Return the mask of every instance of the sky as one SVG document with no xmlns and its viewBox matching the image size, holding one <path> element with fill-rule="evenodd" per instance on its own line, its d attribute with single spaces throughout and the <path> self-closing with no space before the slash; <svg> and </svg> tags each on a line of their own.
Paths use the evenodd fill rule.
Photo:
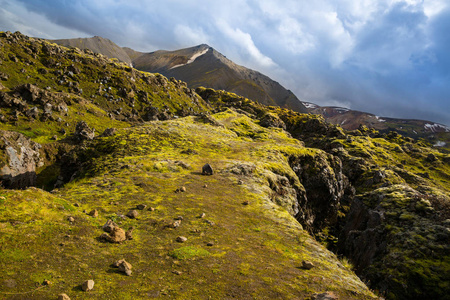
<svg viewBox="0 0 450 300">
<path fill-rule="evenodd" d="M 151 52 L 157 50 L 174 50 L 206 43 L 238 64 L 257 70 L 277 81 L 290 90 L 301 100 L 324 106 L 340 106 L 372 113 L 386 117 L 425 119 L 450 126 L 450 0 L 220 0 L 28 0 L 0 0 L 0 30 L 19 31 L 30 36 L 53 39 L 100 36 L 111 40 L 120 46 L 126 46 L 142 52 Z"/>
</svg>

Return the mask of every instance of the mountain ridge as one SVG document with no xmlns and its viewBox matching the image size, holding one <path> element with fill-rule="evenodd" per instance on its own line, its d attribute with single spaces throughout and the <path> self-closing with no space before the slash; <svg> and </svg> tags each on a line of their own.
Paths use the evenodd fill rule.
<svg viewBox="0 0 450 300">
<path fill-rule="evenodd" d="M 91 47 L 90 50 L 103 54 L 111 58 L 116 58 L 127 63 L 132 63 L 135 68 L 143 71 L 160 73 L 168 77 L 174 77 L 187 83 L 190 87 L 195 88 L 201 86 L 205 86 L 217 89 L 223 89 L 260 102 L 267 105 L 274 105 L 289 108 L 301 112 L 307 111 L 299 99 L 290 91 L 285 89 L 277 82 L 257 71 L 252 70 L 236 64 L 206 44 L 201 44 L 197 46 L 172 51 L 160 50 L 148 53 L 139 52 L 129 48 L 121 48 L 121 52 L 114 46 L 114 51 L 110 50 L 111 46 L 104 51 L 102 49 L 102 44 L 111 44 L 95 38 L 82 39 L 83 43 L 79 39 L 67 40 L 54 40 L 53 42 L 66 46 L 75 46 L 82 43 L 83 49 Z M 212 49 L 191 63 L 186 64 L 195 54 L 208 49 Z"/>
<path fill-rule="evenodd" d="M 124 59 L 123 55 L 115 55 L 109 51 L 102 51 L 102 47 L 96 46 L 96 51 L 110 57 L 115 57 L 122 61 L 133 64 L 136 68 L 144 71 L 157 72 L 169 77 L 173 77 L 186 82 L 193 88 L 204 86 L 229 91 L 254 100 L 267 105 L 272 105 L 289 108 L 299 112 L 305 112 L 321 114 L 329 122 L 340 125 L 347 130 L 353 130 L 362 125 L 386 132 L 394 130 L 401 134 L 414 138 L 424 138 L 437 146 L 442 147 L 450 151 L 450 133 L 435 126 L 436 131 L 424 126 L 428 124 L 432 125 L 437 123 L 431 121 L 381 117 L 377 120 L 375 114 L 335 107 L 322 107 L 316 104 L 307 108 L 308 102 L 301 101 L 289 90 L 284 89 L 279 83 L 256 71 L 237 65 L 215 50 L 207 44 L 201 44 L 197 46 L 176 50 L 159 50 L 148 53 L 140 52 L 126 47 L 122 48 L 128 57 Z M 197 64 L 187 63 L 196 53 L 200 53 L 207 49 L 212 49 L 208 59 L 204 52 L 198 59 Z M 71 45 L 76 45 L 75 39 Z M 381 120 L 389 120 L 389 122 L 378 121 Z M 65 41 L 64 45 L 71 44 Z"/>
</svg>

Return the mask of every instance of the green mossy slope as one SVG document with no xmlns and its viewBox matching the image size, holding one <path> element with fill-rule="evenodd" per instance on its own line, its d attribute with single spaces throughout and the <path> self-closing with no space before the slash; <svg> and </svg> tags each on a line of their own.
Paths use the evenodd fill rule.
<svg viewBox="0 0 450 300">
<path fill-rule="evenodd" d="M 217 125 L 206 124 L 199 118 L 190 117 L 119 130 L 115 136 L 97 139 L 86 145 L 86 151 L 97 154 L 84 157 L 84 174 L 62 188 L 49 193 L 33 188 L 23 191 L 3 191 L 0 212 L 1 236 L 0 265 L 7 271 L 0 274 L 1 296 L 10 299 L 48 299 L 64 292 L 74 299 L 144 299 L 164 296 L 179 299 L 300 299 L 311 297 L 314 293 L 330 291 L 343 299 L 375 299 L 365 285 L 330 252 L 310 237 L 286 210 L 271 201 L 270 177 L 276 176 L 274 171 L 291 173 L 286 157 L 280 150 L 302 153 L 309 150 L 280 130 L 262 128 L 244 115 L 228 110 L 214 115 Z M 97 239 L 102 232 L 101 227 L 108 219 L 114 219 L 124 230 L 134 226 L 133 239 L 119 244 L 104 243 Z M 133 275 L 129 277 L 119 273 L 109 265 L 122 257 L 133 265 Z M 156 209 L 139 211 L 139 216 L 134 219 L 120 217 L 141 203 Z M 88 293 L 81 291 L 79 285 L 88 278 L 95 281 L 94 289 Z M 201 168 L 206 161 L 214 167 L 215 174 L 210 176 L 201 175 Z M 177 229 L 165 227 L 180 215 L 184 218 Z M 312 270 L 301 269 L 303 259 L 316 265 Z M 99 216 L 95 218 L 83 213 L 97 208 Z M 177 235 L 188 237 L 185 243 L 176 242 Z M 51 285 L 35 287 L 44 280 L 49 280 Z M 181 186 L 186 187 L 186 192 L 174 192 Z M 6 282 L 14 282 L 16 287 L 7 287 Z M 68 217 L 73 217 L 75 221 L 70 223 Z"/>
</svg>

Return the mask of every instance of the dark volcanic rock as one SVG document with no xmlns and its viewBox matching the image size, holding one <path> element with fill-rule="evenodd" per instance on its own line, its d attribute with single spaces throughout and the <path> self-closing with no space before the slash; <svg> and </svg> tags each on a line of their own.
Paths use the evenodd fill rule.
<svg viewBox="0 0 450 300">
<path fill-rule="evenodd" d="M 208 164 L 205 164 L 202 168 L 202 174 L 205 175 L 213 175 L 213 170 L 210 164 L 206 163 Z"/>
<path fill-rule="evenodd" d="M 92 140 L 95 136 L 95 129 L 91 129 L 87 124 L 86 122 L 82 121 L 81 121 L 76 124 L 76 127 L 74 137 L 79 141 L 88 140 Z"/>
</svg>

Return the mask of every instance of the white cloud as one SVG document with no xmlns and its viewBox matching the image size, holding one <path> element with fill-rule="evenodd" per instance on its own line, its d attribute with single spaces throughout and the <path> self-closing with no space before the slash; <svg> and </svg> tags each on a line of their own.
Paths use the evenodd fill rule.
<svg viewBox="0 0 450 300">
<path fill-rule="evenodd" d="M 106 0 L 102 1 L 80 0 L 63 1 L 57 0 L 0 0 L 0 30 L 19 30 L 26 34 L 48 38 L 65 38 L 98 35 L 108 38 L 120 45 L 148 52 L 160 49 L 174 50 L 202 43 L 207 43 L 237 63 L 261 71 L 294 91 L 299 98 L 324 104 L 338 103 L 379 114 L 382 107 L 388 107 L 391 111 L 400 115 L 420 117 L 425 109 L 437 107 L 435 114 L 440 116 L 440 122 L 450 119 L 449 113 L 442 112 L 442 103 L 448 102 L 448 78 L 450 63 L 448 56 L 450 22 L 448 22 L 450 0 L 325 0 L 304 1 L 292 0 L 232 0 L 226 1 L 190 0 L 147 1 L 143 0 Z M 423 108 L 423 103 L 428 101 L 427 107 Z M 411 109 L 403 109 L 409 105 Z"/>
<path fill-rule="evenodd" d="M 192 28 L 188 26 L 179 24 L 174 28 L 174 32 L 175 38 L 180 45 L 192 45 L 192 46 L 205 43 L 207 44 L 211 41 L 210 40 L 209 36 L 204 32 L 202 28 L 196 27 L 198 28 Z"/>
<path fill-rule="evenodd" d="M 226 21 L 222 20 L 218 20 L 218 29 L 221 30 L 225 37 L 234 42 L 234 47 L 242 48 L 244 56 L 248 56 L 248 59 L 252 61 L 253 64 L 257 64 L 264 68 L 273 67 L 277 66 L 272 59 L 262 54 L 260 50 L 255 45 L 250 34 L 245 32 L 238 28 L 232 28 Z"/>
</svg>

